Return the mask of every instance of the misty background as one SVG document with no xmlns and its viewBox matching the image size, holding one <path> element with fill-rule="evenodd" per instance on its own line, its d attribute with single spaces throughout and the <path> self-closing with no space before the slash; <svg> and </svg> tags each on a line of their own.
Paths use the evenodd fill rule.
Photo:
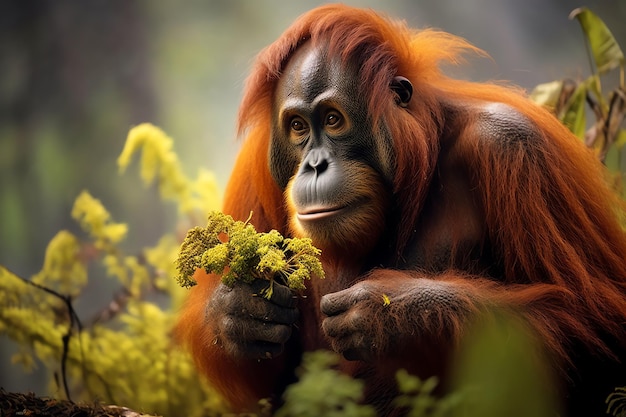
<svg viewBox="0 0 626 417">
<path fill-rule="evenodd" d="M 136 163 L 119 176 L 116 161 L 130 128 L 142 122 L 154 123 L 170 135 L 188 176 L 194 177 L 201 166 L 214 172 L 223 191 L 239 145 L 235 133 L 235 118 L 246 75 L 258 50 L 275 40 L 297 16 L 325 1 L 246 0 L 136 0 L 7 0 L 0 2 L 0 264 L 23 277 L 29 277 L 41 269 L 46 245 L 59 229 L 79 230 L 69 215 L 75 198 L 84 188 L 105 205 L 115 221 L 128 222 L 130 230 L 125 246 L 130 254 L 156 242 L 160 236 L 173 230 L 177 216 L 175 206 L 162 203 L 155 188 L 145 188 L 139 180 Z M 581 80 L 591 72 L 580 24 L 567 18 L 575 7 L 587 6 L 604 20 L 622 48 L 626 50 L 626 0 L 588 0 L 581 3 L 571 0 L 419 0 L 351 1 L 344 3 L 371 8 L 406 21 L 413 27 L 435 27 L 463 37 L 487 52 L 493 59 L 471 60 L 470 66 L 454 70 L 457 76 L 478 81 L 504 79 L 530 90 L 537 84 L 567 77 Z M 46 394 L 46 374 L 41 368 L 28 376 L 9 360 L 16 346 L 0 337 L 0 386 L 10 391 L 33 391 Z M 108 293 L 100 294 L 92 301 L 96 307 L 105 308 L 114 293 L 115 287 Z"/>
</svg>

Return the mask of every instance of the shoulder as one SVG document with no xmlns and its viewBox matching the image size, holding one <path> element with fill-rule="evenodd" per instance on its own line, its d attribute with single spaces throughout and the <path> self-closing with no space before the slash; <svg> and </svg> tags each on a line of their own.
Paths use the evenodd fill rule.
<svg viewBox="0 0 626 417">
<path fill-rule="evenodd" d="M 494 102 L 479 106 L 476 115 L 476 123 L 475 127 L 479 136 L 483 139 L 490 141 L 495 141 L 503 145 L 514 145 L 533 144 L 542 136 L 541 132 L 535 124 L 527 116 L 517 109 L 507 104 Z"/>
</svg>

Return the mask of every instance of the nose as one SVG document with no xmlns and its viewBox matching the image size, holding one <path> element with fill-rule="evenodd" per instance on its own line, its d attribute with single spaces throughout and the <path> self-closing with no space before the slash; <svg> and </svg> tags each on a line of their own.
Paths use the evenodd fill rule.
<svg viewBox="0 0 626 417">
<path fill-rule="evenodd" d="M 322 174 L 328 168 L 330 157 L 330 153 L 325 149 L 321 148 L 315 148 L 311 149 L 305 158 L 303 165 L 304 172 L 310 172 L 314 171 L 318 175 Z"/>
</svg>

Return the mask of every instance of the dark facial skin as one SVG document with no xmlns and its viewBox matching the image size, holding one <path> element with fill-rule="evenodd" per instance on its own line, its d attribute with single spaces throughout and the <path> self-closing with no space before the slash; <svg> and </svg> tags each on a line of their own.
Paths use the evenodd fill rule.
<svg viewBox="0 0 626 417">
<path fill-rule="evenodd" d="M 275 98 L 272 145 L 270 152 L 270 165 L 272 174 L 279 185 L 285 188 L 292 218 L 291 225 L 295 234 L 311 237 L 316 245 L 326 248 L 345 248 L 374 241 L 384 231 L 392 181 L 393 155 L 391 140 L 383 130 L 376 135 L 372 130 L 358 75 L 353 66 L 344 66 L 336 59 L 329 58 L 324 48 L 305 43 L 291 58 L 277 86 Z"/>
<path fill-rule="evenodd" d="M 284 189 L 292 217 L 291 226 L 295 234 L 312 238 L 315 245 L 321 248 L 348 252 L 352 257 L 368 252 L 385 228 L 394 165 L 391 139 L 383 128 L 376 136 L 372 131 L 357 73 L 352 66 L 344 67 L 336 60 L 329 59 L 324 49 L 305 44 L 293 55 L 276 88 L 272 144 L 270 151 L 270 170 L 277 183 Z M 215 342 L 235 357 L 250 359 L 272 358 L 280 354 L 291 335 L 291 327 L 299 317 L 294 296 L 288 288 L 276 283 L 270 301 L 258 295 L 269 282 L 257 279 L 252 284 L 238 283 L 232 288 L 220 284 L 213 293 L 205 314 L 215 323 Z M 389 86 L 397 95 L 397 104 L 401 106 L 411 95 L 409 80 L 398 78 Z"/>
</svg>

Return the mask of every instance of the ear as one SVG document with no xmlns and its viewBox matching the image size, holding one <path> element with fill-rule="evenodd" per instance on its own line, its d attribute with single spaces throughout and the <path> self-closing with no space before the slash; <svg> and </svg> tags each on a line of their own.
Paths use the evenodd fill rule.
<svg viewBox="0 0 626 417">
<path fill-rule="evenodd" d="M 407 107 L 410 100 L 412 96 L 413 91 L 413 87 L 411 83 L 407 78 L 400 76 L 395 76 L 390 86 L 396 95 L 396 103 L 402 107 Z"/>
</svg>

